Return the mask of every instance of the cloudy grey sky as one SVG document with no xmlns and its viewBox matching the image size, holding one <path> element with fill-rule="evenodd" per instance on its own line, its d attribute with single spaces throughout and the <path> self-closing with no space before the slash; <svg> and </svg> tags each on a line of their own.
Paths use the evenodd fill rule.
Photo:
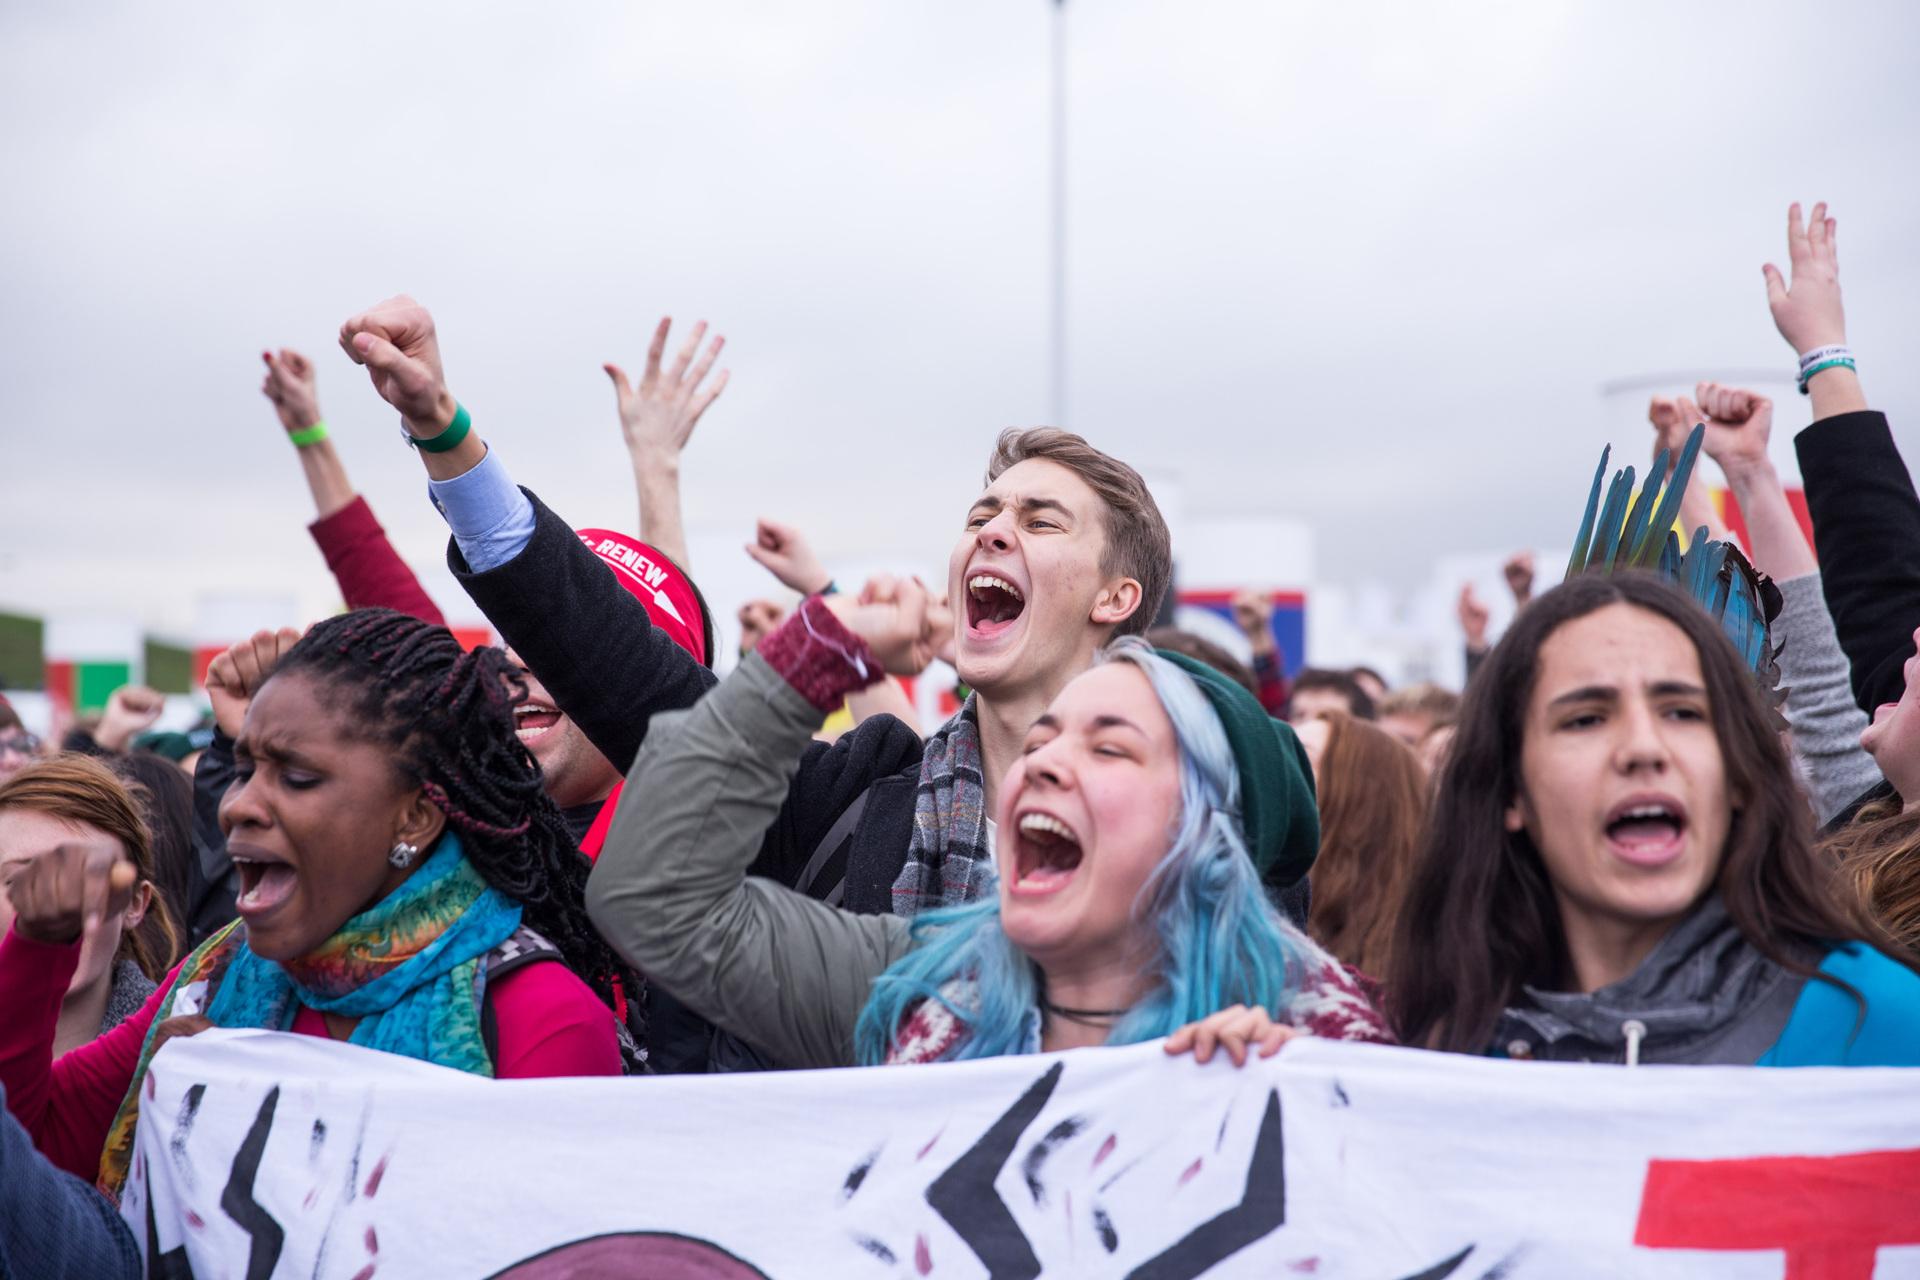
<svg viewBox="0 0 1920 1280">
<path fill-rule="evenodd" d="M 1046 418 L 1048 10 L 1045 1 L 708 3 L 5 5 L 0 27 L 0 606 L 49 613 L 105 608 L 184 629 L 202 592 L 277 588 L 316 614 L 336 597 L 303 527 L 309 500 L 259 385 L 261 347 L 290 344 L 321 358 L 323 404 L 354 478 L 452 613 L 472 612 L 438 564 L 441 528 L 389 414 L 330 341 L 350 312 L 404 289 L 436 310 L 451 384 L 518 476 L 580 523 L 629 523 L 632 499 L 602 361 L 637 364 L 655 317 L 708 317 L 728 335 L 733 384 L 700 429 L 684 466 L 690 522 L 712 542 L 766 512 L 807 524 L 825 551 L 943 560 L 995 430 Z M 1835 202 L 1852 337 L 1869 393 L 1920 455 L 1920 91 L 1912 74 L 1920 10 L 1907 4 L 1334 4 L 1075 0 L 1071 13 L 1071 425 L 1221 514 L 1290 513 L 1314 522 L 1322 578 L 1413 581 L 1446 552 L 1566 541 L 1605 429 L 1599 384 L 1656 369 L 1792 366 L 1765 310 L 1759 263 L 1780 256 L 1788 200 Z"/>
</svg>

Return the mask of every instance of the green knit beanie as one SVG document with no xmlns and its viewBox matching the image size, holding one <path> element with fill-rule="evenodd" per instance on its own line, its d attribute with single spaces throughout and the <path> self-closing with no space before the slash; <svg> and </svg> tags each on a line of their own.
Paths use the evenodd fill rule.
<svg viewBox="0 0 1920 1280">
<path fill-rule="evenodd" d="M 1154 652 L 1180 667 L 1194 680 L 1212 708 L 1225 733 L 1239 772 L 1241 813 L 1249 853 L 1264 882 L 1278 889 L 1294 884 L 1307 874 L 1317 855 L 1320 832 L 1312 771 L 1306 752 L 1290 726 L 1271 717 L 1241 684 L 1189 656 L 1161 649 Z"/>
</svg>

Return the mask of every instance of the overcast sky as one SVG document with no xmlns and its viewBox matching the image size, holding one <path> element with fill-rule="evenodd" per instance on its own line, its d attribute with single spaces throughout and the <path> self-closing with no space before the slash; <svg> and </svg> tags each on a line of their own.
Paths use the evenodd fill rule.
<svg viewBox="0 0 1920 1280">
<path fill-rule="evenodd" d="M 323 404 L 352 476 L 452 615 L 473 613 L 439 564 L 444 533 L 390 414 L 332 341 L 346 315 L 408 290 L 436 311 L 450 383 L 514 473 L 579 524 L 630 524 L 633 499 L 602 361 L 638 366 L 654 319 L 706 317 L 728 335 L 733 384 L 702 425 L 684 464 L 688 513 L 703 546 L 746 534 L 761 511 L 805 524 L 825 552 L 943 560 L 996 430 L 1047 418 L 1049 6 L 1042 0 L 751 4 L 10 4 L 0 17 L 0 609 L 118 611 L 179 630 L 202 592 L 278 589 L 312 617 L 338 598 L 303 527 L 311 511 L 297 465 L 258 389 L 262 346 L 292 345 L 320 359 Z M 1331 5 L 1102 0 L 1071 7 L 1071 332 L 1068 424 L 1221 514 L 1290 513 L 1315 524 L 1322 578 L 1413 582 L 1443 553 L 1567 542 L 1607 425 L 1600 384 L 1660 369 L 1793 367 L 1765 309 L 1759 263 L 1781 257 L 1788 200 L 1835 202 L 1853 347 L 1872 401 L 1890 411 L 1910 457 L 1920 450 L 1919 7 L 1901 3 Z"/>
</svg>

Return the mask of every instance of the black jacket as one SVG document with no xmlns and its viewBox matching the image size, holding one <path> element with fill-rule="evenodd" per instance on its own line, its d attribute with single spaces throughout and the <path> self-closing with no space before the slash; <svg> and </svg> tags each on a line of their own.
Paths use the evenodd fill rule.
<svg viewBox="0 0 1920 1280">
<path fill-rule="evenodd" d="M 537 520 L 531 541 L 511 562 L 474 574 L 454 544 L 447 559 L 454 575 L 510 647 L 593 744 L 623 773 L 630 769 L 654 714 L 693 706 L 716 682 L 715 675 L 653 625 L 645 607 L 626 590 L 562 520 L 530 493 Z M 918 730 L 889 716 L 868 718 L 833 744 L 809 747 L 777 820 L 769 830 L 750 873 L 797 886 L 814 853 L 844 811 L 871 788 L 855 827 L 808 883 L 823 898 L 844 873 L 846 888 L 840 906 L 862 913 L 885 912 L 909 844 L 922 745 Z"/>
<path fill-rule="evenodd" d="M 218 821 L 219 805 L 235 776 L 234 741 L 216 728 L 211 744 L 201 754 L 194 775 L 193 830 L 194 864 L 187 869 L 186 888 L 188 919 L 181 923 L 188 934 L 187 949 L 194 948 L 237 916 L 238 875 L 227 853 L 226 840 Z"/>
<path fill-rule="evenodd" d="M 1904 663 L 1914 652 L 1913 632 L 1920 623 L 1920 500 L 1882 412 L 1862 411 L 1820 420 L 1801 432 L 1795 440 L 1827 604 L 1849 665 L 1855 698 L 1870 717 L 1877 706 L 1898 700 L 1905 686 Z"/>
<path fill-rule="evenodd" d="M 653 714 L 690 707 L 717 681 L 713 674 L 653 626 L 644 606 L 625 589 L 561 519 L 529 492 L 537 522 L 530 542 L 513 560 L 483 573 L 473 573 L 455 545 L 450 544 L 448 566 L 497 631 L 598 749 L 622 772 L 630 770 Z M 916 728 L 884 714 L 869 718 L 831 744 L 813 743 L 804 755 L 779 815 L 769 829 L 750 872 L 828 899 L 844 880 L 836 905 L 865 914 L 886 913 L 911 840 L 923 742 Z M 1296 923 L 1304 923 L 1308 893 L 1305 880 L 1278 890 L 1276 899 Z M 834 829 L 856 800 L 863 803 L 850 832 Z M 823 860 L 809 871 L 817 852 Z"/>
</svg>

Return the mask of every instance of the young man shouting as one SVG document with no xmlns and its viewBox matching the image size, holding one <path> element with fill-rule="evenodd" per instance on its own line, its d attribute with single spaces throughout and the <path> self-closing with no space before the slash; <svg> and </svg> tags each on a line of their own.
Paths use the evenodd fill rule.
<svg viewBox="0 0 1920 1280">
<path fill-rule="evenodd" d="M 752 871 L 852 910 L 903 914 L 973 900 L 990 886 L 993 796 L 1034 718 L 1111 638 L 1146 630 L 1171 582 L 1170 539 L 1160 514 L 1139 473 L 1068 432 L 1044 428 L 1003 433 L 989 462 L 985 490 L 967 511 L 950 559 L 948 590 L 959 675 L 975 692 L 964 708 L 924 744 L 915 728 L 886 715 L 871 718 L 830 746 L 817 744 L 803 759 Z M 713 681 L 688 655 L 659 640 L 646 613 L 556 514 L 510 481 L 445 386 L 431 316 L 411 299 L 396 297 L 346 322 L 340 339 L 421 444 L 420 457 L 437 484 L 436 495 L 456 534 L 449 565 L 477 605 L 555 700 L 617 768 L 630 768 L 653 714 L 691 705 Z M 1274 868 L 1276 888 L 1299 881 L 1304 865 Z"/>
</svg>

